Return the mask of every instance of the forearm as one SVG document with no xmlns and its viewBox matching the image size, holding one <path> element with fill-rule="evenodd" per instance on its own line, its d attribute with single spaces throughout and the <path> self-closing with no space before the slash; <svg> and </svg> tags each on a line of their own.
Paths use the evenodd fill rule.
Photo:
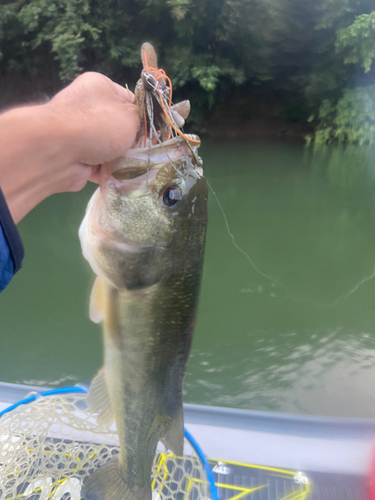
<svg viewBox="0 0 375 500">
<path fill-rule="evenodd" d="M 42 200 L 55 193 L 67 191 L 78 191 L 84 187 L 88 180 L 98 183 L 100 166 L 123 155 L 135 142 L 139 127 L 138 109 L 133 103 L 134 95 L 130 92 L 106 77 L 96 73 L 85 73 L 78 78 L 46 104 L 13 109 L 0 115 L 0 290 L 6 286 L 14 273 L 20 267 L 23 256 L 23 247 L 15 225 Z"/>
<path fill-rule="evenodd" d="M 61 119 L 54 112 L 49 105 L 40 105 L 14 109 L 0 115 L 0 186 L 3 192 L 14 221 L 18 222 L 33 208 L 44 199 L 59 190 L 59 182 L 61 182 L 56 173 L 62 171 L 65 165 L 69 165 L 73 154 L 72 141 L 73 133 L 67 129 L 67 122 L 63 123 Z M 47 168 L 52 164 L 59 168 Z"/>
<path fill-rule="evenodd" d="M 131 93 L 102 75 L 94 73 L 87 73 L 77 78 L 73 83 L 59 93 L 49 102 L 43 105 L 14 109 L 0 115 L 0 183 L 14 221 L 19 222 L 30 210 L 47 197 L 55 193 L 66 191 L 77 191 L 83 188 L 88 180 L 98 181 L 98 170 L 101 164 L 116 159 L 125 153 L 135 141 L 139 126 L 138 109 L 132 102 L 134 97 Z"/>
</svg>

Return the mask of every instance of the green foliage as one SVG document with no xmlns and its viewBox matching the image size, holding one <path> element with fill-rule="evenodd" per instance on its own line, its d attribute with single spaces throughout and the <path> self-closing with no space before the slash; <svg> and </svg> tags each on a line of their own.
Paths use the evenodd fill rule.
<svg viewBox="0 0 375 500">
<path fill-rule="evenodd" d="M 316 128 L 315 143 L 327 142 L 354 143 L 374 143 L 374 90 L 369 79 L 367 84 L 363 71 L 369 74 L 375 55 L 375 13 L 373 0 L 324 0 L 320 8 L 322 15 L 321 19 L 317 26 L 322 35 L 318 49 L 320 54 L 310 75 L 310 81 L 306 88 L 306 94 L 314 110 Z"/>
<path fill-rule="evenodd" d="M 139 76 L 140 68 L 139 50 L 142 42 L 149 40 L 156 46 L 161 62 L 173 80 L 176 89 L 187 86 L 189 92 L 199 92 L 201 115 L 208 111 L 219 94 L 233 86 L 242 85 L 251 69 L 240 61 L 241 54 L 249 55 L 249 47 L 237 47 L 237 41 L 230 36 L 225 39 L 223 24 L 236 14 L 236 8 L 226 21 L 222 14 L 232 1 L 192 0 L 134 0 L 130 2 L 123 0 L 110 0 L 106 3 L 99 0 L 16 0 L 0 5 L 0 45 L 2 49 L 0 56 L 0 71 L 4 75 L 13 70 L 34 76 L 57 73 L 63 83 L 68 83 L 84 70 L 100 71 L 117 80 L 133 85 Z M 251 43 L 254 37 L 249 37 L 246 43 Z M 261 0 L 256 0 L 260 6 Z"/>
<path fill-rule="evenodd" d="M 203 129 L 217 104 L 224 110 L 231 102 L 244 103 L 242 115 L 251 110 L 252 99 L 263 98 L 269 107 L 267 100 L 271 94 L 284 110 L 285 120 L 295 109 L 293 121 L 303 120 L 312 114 L 317 117 L 310 123 L 317 126 L 316 141 L 370 141 L 372 117 L 353 108 L 364 104 L 368 90 L 353 89 L 352 75 L 358 71 L 370 73 L 375 54 L 375 14 L 373 0 L 316 0 L 312 2 L 296 0 L 110 0 L 4 0 L 0 4 L 0 76 L 16 75 L 20 77 L 47 80 L 58 76 L 65 85 L 83 71 L 92 70 L 101 72 L 121 83 L 135 84 L 140 72 L 139 48 L 142 42 L 149 40 L 157 49 L 161 65 L 173 80 L 176 99 L 188 96 L 195 101 L 191 119 Z"/>
<path fill-rule="evenodd" d="M 347 66 L 345 60 L 346 54 L 342 49 L 338 40 L 338 34 L 343 33 L 346 28 L 351 25 L 357 16 L 363 13 L 367 13 L 371 7 L 372 0 L 324 0 L 317 6 L 317 10 L 320 14 L 315 27 L 318 35 L 314 49 L 315 54 L 310 71 L 307 75 L 306 83 L 304 91 L 310 105 L 316 110 L 325 99 L 334 100 L 338 100 L 342 94 L 342 90 L 350 86 L 354 68 Z"/>
<path fill-rule="evenodd" d="M 220 67 L 214 65 L 210 66 L 192 67 L 192 77 L 198 80 L 202 88 L 209 92 L 215 90 L 216 85 L 218 80 L 218 76 L 220 75 L 221 71 Z"/>
<path fill-rule="evenodd" d="M 34 50 L 44 44 L 49 43 L 51 52 L 59 63 L 60 67 L 59 76 L 63 82 L 68 82 L 75 78 L 82 70 L 83 51 L 87 42 L 95 42 L 98 38 L 100 30 L 94 27 L 88 22 L 90 18 L 89 0 L 35 0 L 22 6 L 18 13 L 18 20 L 23 25 L 24 33 L 34 35 L 29 41 L 25 41 L 24 45 Z"/>
<path fill-rule="evenodd" d="M 177 21 L 181 21 L 186 15 L 191 5 L 191 1 L 189 0 L 167 0 L 167 4 L 171 9 L 171 14 L 176 20 Z"/>
<path fill-rule="evenodd" d="M 319 124 L 316 133 L 315 142 L 320 143 L 338 142 L 341 143 L 375 144 L 375 85 L 364 88 L 360 87 L 353 89 L 345 89 L 342 96 L 336 104 L 328 100 L 324 100 L 319 110 Z"/>
<path fill-rule="evenodd" d="M 317 29 L 336 29 L 341 26 L 346 24 L 356 10 L 356 8 L 359 2 L 353 2 L 353 0 L 325 0 L 320 7 L 320 10 L 322 14 L 320 21 L 317 26 Z"/>
<path fill-rule="evenodd" d="M 344 64 L 352 63 L 361 65 L 364 69 L 366 73 L 370 71 L 373 61 L 375 58 L 375 11 L 370 14 L 363 14 L 357 17 L 351 25 L 345 28 L 340 29 L 337 34 L 336 47 L 336 51 L 345 51 Z"/>
</svg>

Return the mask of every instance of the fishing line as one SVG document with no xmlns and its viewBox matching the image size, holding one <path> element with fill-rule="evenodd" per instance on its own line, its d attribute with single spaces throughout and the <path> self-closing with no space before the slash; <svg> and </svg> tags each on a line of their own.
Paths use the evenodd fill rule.
<svg viewBox="0 0 375 500">
<path fill-rule="evenodd" d="M 262 276 L 281 287 L 286 291 L 289 296 L 290 294 L 286 287 L 271 276 L 264 273 L 258 268 L 251 258 L 247 252 L 246 252 L 236 243 L 235 238 L 230 229 L 227 217 L 224 210 L 222 205 L 218 198 L 218 197 L 210 184 L 206 178 L 207 184 L 213 195 L 216 201 L 223 216 L 227 231 L 230 237 L 235 248 L 243 254 L 254 269 Z"/>
<path fill-rule="evenodd" d="M 348 292 L 344 294 L 338 298 L 336 300 L 333 304 L 333 306 L 337 305 L 338 303 L 347 298 L 357 291 L 361 286 L 363 284 L 369 281 L 375 277 L 375 266 L 372 273 L 364 278 L 354 287 Z"/>
<path fill-rule="evenodd" d="M 325 303 L 317 302 L 306 299 L 293 297 L 286 286 L 271 276 L 263 272 L 254 262 L 248 253 L 238 245 L 233 234 L 230 229 L 229 223 L 223 207 L 212 187 L 206 179 L 208 186 L 211 191 L 222 214 L 228 234 L 231 239 L 233 245 L 237 250 L 243 254 L 249 263 L 259 275 L 272 282 L 273 285 L 276 285 L 286 292 L 286 298 L 294 302 L 303 303 L 309 303 L 321 307 L 335 307 L 337 304 L 346 299 L 354 293 L 365 283 L 375 277 L 375 268 L 371 274 L 362 279 L 359 283 L 346 293 L 340 296 L 331 303 Z M 198 163 L 199 163 L 195 152 L 192 148 L 191 142 L 199 142 L 190 138 L 180 131 L 170 111 L 172 104 L 171 82 L 163 71 L 159 76 L 155 78 L 157 86 L 153 85 L 150 81 L 148 83 L 153 89 L 152 93 L 164 112 L 164 114 L 168 121 L 170 126 L 170 133 L 168 139 L 175 134 L 180 135 L 187 143 Z M 150 149 L 152 142 L 152 131 L 176 172 L 180 174 L 164 147 L 163 143 L 160 139 L 153 122 L 153 105 L 151 95 L 146 94 L 146 102 L 147 112 L 150 122 L 149 154 L 148 169 L 149 171 L 150 157 Z M 158 79 L 167 78 L 170 85 L 170 90 L 169 101 L 165 105 L 164 101 L 165 97 L 164 92 L 160 89 Z"/>
<path fill-rule="evenodd" d="M 146 107 L 150 125 L 149 135 L 148 154 L 147 172 L 146 189 L 148 188 L 149 173 L 150 167 L 151 152 L 152 140 L 152 129 L 151 124 L 153 124 L 154 120 L 154 111 L 153 107 L 152 98 L 147 92 L 146 94 Z"/>
<path fill-rule="evenodd" d="M 156 95 L 160 95 L 160 100 L 158 99 L 159 104 L 160 104 L 166 118 L 170 125 L 178 135 L 179 135 L 189 143 L 198 143 L 200 142 L 187 136 L 183 134 L 170 116 L 170 111 L 168 108 L 168 113 L 165 106 L 164 101 L 164 94 L 162 90 L 155 86 L 150 82 L 147 83 L 153 88 L 156 93 Z M 171 97 L 173 96 L 170 96 L 170 103 L 171 101 Z"/>
<path fill-rule="evenodd" d="M 164 146 L 164 144 L 160 139 L 158 136 L 157 139 L 159 143 L 162 147 L 163 152 L 165 153 L 169 160 L 172 166 L 176 172 L 181 178 L 183 176 L 176 166 L 166 150 Z M 155 130 L 156 133 L 155 127 L 156 126 L 152 125 L 154 130 Z"/>
<path fill-rule="evenodd" d="M 330 303 L 317 302 L 307 299 L 293 297 L 286 286 L 271 276 L 261 271 L 251 258 L 249 254 L 238 245 L 230 229 L 229 223 L 223 207 L 216 193 L 206 178 L 207 184 L 215 199 L 222 214 L 228 234 L 235 248 L 244 255 L 250 264 L 258 273 L 260 275 L 277 285 L 285 291 L 287 295 L 287 299 L 297 303 L 308 303 L 320 307 L 325 307 L 329 308 L 334 307 L 357 291 L 362 285 L 375 277 L 375 267 L 372 273 L 364 278 L 354 287 L 346 293 L 338 297 L 337 299 Z"/>
</svg>

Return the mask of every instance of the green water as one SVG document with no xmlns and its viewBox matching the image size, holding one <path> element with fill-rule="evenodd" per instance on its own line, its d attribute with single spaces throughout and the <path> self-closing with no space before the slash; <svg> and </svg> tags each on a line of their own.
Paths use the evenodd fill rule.
<svg viewBox="0 0 375 500">
<path fill-rule="evenodd" d="M 344 150 L 336 147 L 314 150 L 298 145 L 226 145 L 202 146 L 206 176 L 219 199 L 236 242 L 249 257 L 236 248 L 228 232 L 223 215 L 212 193 L 209 200 L 209 225 L 201 300 L 193 347 L 184 386 L 186 402 L 262 410 L 331 415 L 375 417 L 375 245 L 375 150 L 353 147 Z M 77 231 L 94 186 L 89 186 L 82 192 L 54 196 L 37 208 L 19 225 L 26 251 L 24 267 L 0 298 L 1 330 L 0 381 L 54 386 L 67 385 L 90 380 L 101 364 L 102 352 L 100 329 L 88 320 L 88 299 L 93 276 L 80 251 Z M 250 258 L 260 271 L 249 262 Z"/>
</svg>

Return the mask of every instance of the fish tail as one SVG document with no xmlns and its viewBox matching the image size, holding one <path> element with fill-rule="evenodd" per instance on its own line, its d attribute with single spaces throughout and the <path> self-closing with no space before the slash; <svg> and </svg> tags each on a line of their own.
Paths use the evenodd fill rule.
<svg viewBox="0 0 375 500">
<path fill-rule="evenodd" d="M 114 457 L 92 474 L 85 482 L 82 488 L 81 496 L 81 500 L 151 500 L 152 495 L 150 486 L 142 487 L 133 484 L 131 487 L 122 476 L 118 457 Z"/>
</svg>

